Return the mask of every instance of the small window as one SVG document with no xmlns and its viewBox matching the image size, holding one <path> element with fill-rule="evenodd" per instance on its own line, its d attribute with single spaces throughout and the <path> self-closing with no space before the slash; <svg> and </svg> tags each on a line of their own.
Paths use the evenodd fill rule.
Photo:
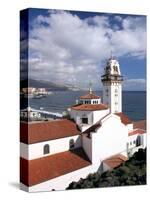
<svg viewBox="0 0 150 200">
<path fill-rule="evenodd" d="M 133 143 L 134 144 L 137 142 L 134 140 Z"/>
<path fill-rule="evenodd" d="M 88 118 L 84 118 L 86 117 L 82 118 L 82 123 L 84 124 L 88 124 Z"/>
<path fill-rule="evenodd" d="M 50 153 L 50 149 L 48 144 L 44 145 L 43 153 L 45 154 L 49 154 Z"/>
<path fill-rule="evenodd" d="M 118 67 L 116 65 L 116 72 L 118 72 Z"/>
<path fill-rule="evenodd" d="M 130 145 L 132 145 L 132 142 L 130 142 Z"/>
<path fill-rule="evenodd" d="M 141 139 L 139 135 L 136 140 L 136 146 L 140 146 L 141 144 Z"/>
<path fill-rule="evenodd" d="M 74 147 L 75 146 L 74 141 L 72 138 L 69 142 L 69 148 L 71 151 Z"/>
</svg>

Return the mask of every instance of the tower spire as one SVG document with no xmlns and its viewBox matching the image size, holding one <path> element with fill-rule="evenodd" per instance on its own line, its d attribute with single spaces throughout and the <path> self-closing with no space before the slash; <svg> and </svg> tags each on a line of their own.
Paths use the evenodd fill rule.
<svg viewBox="0 0 150 200">
<path fill-rule="evenodd" d="M 122 111 L 122 84 L 123 78 L 121 75 L 119 62 L 114 58 L 112 56 L 112 50 L 111 53 L 111 57 L 107 62 L 105 69 L 104 75 L 101 76 L 101 80 L 103 84 L 103 103 L 108 104 L 110 107 L 111 113 L 123 112 Z"/>
<path fill-rule="evenodd" d="M 92 82 L 90 80 L 89 85 L 89 94 L 92 94 Z"/>
</svg>

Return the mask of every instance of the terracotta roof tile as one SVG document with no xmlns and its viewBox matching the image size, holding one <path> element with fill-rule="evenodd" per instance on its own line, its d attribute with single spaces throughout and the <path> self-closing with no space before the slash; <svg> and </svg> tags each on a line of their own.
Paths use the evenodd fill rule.
<svg viewBox="0 0 150 200">
<path fill-rule="evenodd" d="M 120 154 L 113 156 L 103 161 L 103 162 L 111 168 L 114 168 L 118 167 L 123 163 L 128 160 L 128 158 Z"/>
<path fill-rule="evenodd" d="M 65 119 L 61 119 L 61 120 L 48 121 L 42 122 L 28 122 L 30 123 L 25 122 L 21 122 L 20 129 L 20 142 L 26 143 L 27 144 L 31 144 L 44 141 L 56 139 L 78 135 L 80 134 L 80 132 L 77 126 L 73 121 Z"/>
<path fill-rule="evenodd" d="M 133 122 L 133 127 L 134 129 L 138 128 L 141 129 L 146 130 L 146 120 L 139 120 L 141 121 L 137 121 Z"/>
<path fill-rule="evenodd" d="M 121 113 L 114 113 L 121 118 L 121 122 L 126 125 L 129 124 L 133 123 L 132 122 L 124 113 L 120 112 Z"/>
<path fill-rule="evenodd" d="M 80 96 L 80 99 L 100 99 L 101 97 L 97 95 L 93 94 L 88 94 L 86 95 Z"/>
<path fill-rule="evenodd" d="M 29 161 L 22 158 L 20 158 L 20 169 L 21 167 L 20 175 L 20 179 L 22 183 L 28 186 L 32 186 L 49 180 L 66 174 L 85 167 L 89 166 L 91 163 L 84 152 L 82 148 L 78 148 L 71 151 L 68 151 L 60 153 L 45 157 Z"/>
<path fill-rule="evenodd" d="M 108 106 L 104 104 L 80 104 L 70 107 L 74 110 L 89 111 L 103 110 L 108 109 Z"/>
<path fill-rule="evenodd" d="M 145 130 L 139 129 L 134 129 L 134 130 L 129 132 L 128 135 L 129 136 L 131 136 L 137 134 L 144 134 L 145 132 Z"/>
</svg>

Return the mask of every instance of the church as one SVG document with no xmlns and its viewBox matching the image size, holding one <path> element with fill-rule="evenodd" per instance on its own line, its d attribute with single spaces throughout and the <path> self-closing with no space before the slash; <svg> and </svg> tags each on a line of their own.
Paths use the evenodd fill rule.
<svg viewBox="0 0 150 200">
<path fill-rule="evenodd" d="M 108 170 L 111 170 L 119 166 L 135 153 L 140 148 L 146 148 L 146 124 L 145 120 L 137 121 L 135 122 L 128 118 L 122 111 L 122 87 L 123 77 L 121 74 L 119 62 L 115 58 L 111 57 L 107 62 L 101 79 L 103 86 L 103 94 L 102 98 L 94 93 L 91 87 L 86 95 L 79 97 L 78 103 L 69 107 L 68 110 L 68 115 L 66 118 L 47 121 L 38 121 L 26 122 L 22 121 L 20 127 L 20 185 L 21 189 L 31 192 L 59 190 L 65 190 L 71 182 L 80 180 L 80 178 L 86 178 L 88 174 L 98 172 L 102 173 Z"/>
</svg>

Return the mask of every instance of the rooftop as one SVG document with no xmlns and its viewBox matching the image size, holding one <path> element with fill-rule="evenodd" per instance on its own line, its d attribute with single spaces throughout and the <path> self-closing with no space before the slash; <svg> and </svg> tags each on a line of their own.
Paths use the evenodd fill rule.
<svg viewBox="0 0 150 200">
<path fill-rule="evenodd" d="M 71 151 L 68 151 L 40 158 L 32 160 L 29 161 L 22 158 L 20 158 L 20 165 L 21 169 L 20 173 L 21 177 L 21 182 L 26 185 L 28 186 L 32 186 L 49 180 L 66 174 L 80 169 L 88 166 L 91 165 L 91 164 L 89 160 L 84 152 L 82 148 L 78 148 Z M 23 169 L 27 169 L 28 167 L 28 172 Z"/>
<path fill-rule="evenodd" d="M 103 162 L 111 168 L 115 168 L 118 167 L 126 161 L 129 159 L 121 154 L 119 154 L 114 156 L 113 156 L 103 161 Z"/>
<path fill-rule="evenodd" d="M 130 136 L 138 134 L 143 134 L 147 131 L 140 129 L 134 129 L 134 130 L 129 132 L 128 135 Z"/>
<path fill-rule="evenodd" d="M 100 99 L 101 97 L 92 93 L 89 93 L 89 94 L 82 96 L 80 96 L 80 99 Z"/>
<path fill-rule="evenodd" d="M 103 110 L 108 109 L 108 106 L 105 104 L 80 104 L 70 107 L 74 110 L 86 111 L 90 111 Z"/>
<path fill-rule="evenodd" d="M 30 123 L 25 122 L 21 122 L 20 127 L 20 142 L 26 143 L 27 144 L 31 144 L 45 141 L 50 140 L 58 139 L 61 138 L 68 137 L 81 134 L 80 133 L 80 131 L 77 126 L 73 121 L 65 119 L 62 119 L 60 120 L 36 122 L 28 122 Z"/>
<path fill-rule="evenodd" d="M 120 112 L 121 113 L 115 113 L 116 115 L 120 117 L 122 123 L 126 125 L 129 124 L 134 123 L 131 121 L 132 120 L 128 118 L 124 113 Z"/>
<path fill-rule="evenodd" d="M 139 120 L 141 121 L 137 121 L 133 122 L 133 127 L 134 129 L 138 128 L 144 130 L 146 130 L 146 120 Z"/>
</svg>

